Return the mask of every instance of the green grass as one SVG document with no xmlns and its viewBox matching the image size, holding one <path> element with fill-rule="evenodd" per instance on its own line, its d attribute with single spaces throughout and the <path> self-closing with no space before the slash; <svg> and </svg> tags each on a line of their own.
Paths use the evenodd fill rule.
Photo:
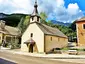
<svg viewBox="0 0 85 64">
<path fill-rule="evenodd" d="M 67 47 L 63 48 L 60 50 L 69 50 L 69 48 Z"/>
</svg>

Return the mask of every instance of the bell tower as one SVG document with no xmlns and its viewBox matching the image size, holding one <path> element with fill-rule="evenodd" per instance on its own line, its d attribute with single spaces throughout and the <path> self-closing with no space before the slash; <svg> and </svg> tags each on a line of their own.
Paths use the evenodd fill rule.
<svg viewBox="0 0 85 64">
<path fill-rule="evenodd" d="M 38 0 L 35 0 L 34 9 L 33 13 L 31 15 L 30 19 L 30 23 L 35 22 L 40 22 L 40 17 L 38 13 L 37 6 L 38 8 L 37 1 Z"/>
</svg>

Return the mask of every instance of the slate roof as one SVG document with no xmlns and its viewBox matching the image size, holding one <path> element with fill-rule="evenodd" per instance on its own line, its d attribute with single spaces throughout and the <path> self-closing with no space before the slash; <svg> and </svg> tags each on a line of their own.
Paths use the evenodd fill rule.
<svg viewBox="0 0 85 64">
<path fill-rule="evenodd" d="M 83 17 L 81 18 L 75 21 L 78 22 L 85 21 L 85 17 Z"/>
<path fill-rule="evenodd" d="M 0 31 L 1 33 L 13 35 L 18 36 L 22 35 L 21 34 L 20 30 L 17 28 L 5 25 L 5 28 L 2 30 L 1 28 Z"/>
<path fill-rule="evenodd" d="M 44 34 L 57 36 L 62 37 L 63 37 L 67 38 L 68 37 L 59 30 L 59 29 L 51 27 L 41 23 L 36 23 L 39 28 L 44 32 Z"/>
</svg>

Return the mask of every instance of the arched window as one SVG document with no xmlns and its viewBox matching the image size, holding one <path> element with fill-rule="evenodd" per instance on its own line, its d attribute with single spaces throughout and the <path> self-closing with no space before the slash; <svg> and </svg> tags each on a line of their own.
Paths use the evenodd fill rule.
<svg viewBox="0 0 85 64">
<path fill-rule="evenodd" d="M 31 33 L 30 37 L 33 37 L 33 33 Z"/>
</svg>

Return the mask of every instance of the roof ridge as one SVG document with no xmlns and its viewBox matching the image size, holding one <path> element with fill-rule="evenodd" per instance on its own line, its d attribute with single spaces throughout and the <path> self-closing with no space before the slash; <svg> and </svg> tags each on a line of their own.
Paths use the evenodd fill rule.
<svg viewBox="0 0 85 64">
<path fill-rule="evenodd" d="M 62 37 L 66 37 L 67 39 L 67 36 L 57 28 L 54 28 L 44 24 L 40 23 L 36 23 L 41 30 L 46 34 L 58 36 Z"/>
<path fill-rule="evenodd" d="M 54 33 L 53 32 L 47 29 L 47 27 L 44 26 L 43 25 L 46 25 L 44 24 L 42 25 L 41 23 L 40 24 L 48 31 L 52 33 Z M 49 25 L 48 27 L 50 27 Z M 47 26 L 47 25 L 46 26 Z"/>
</svg>

